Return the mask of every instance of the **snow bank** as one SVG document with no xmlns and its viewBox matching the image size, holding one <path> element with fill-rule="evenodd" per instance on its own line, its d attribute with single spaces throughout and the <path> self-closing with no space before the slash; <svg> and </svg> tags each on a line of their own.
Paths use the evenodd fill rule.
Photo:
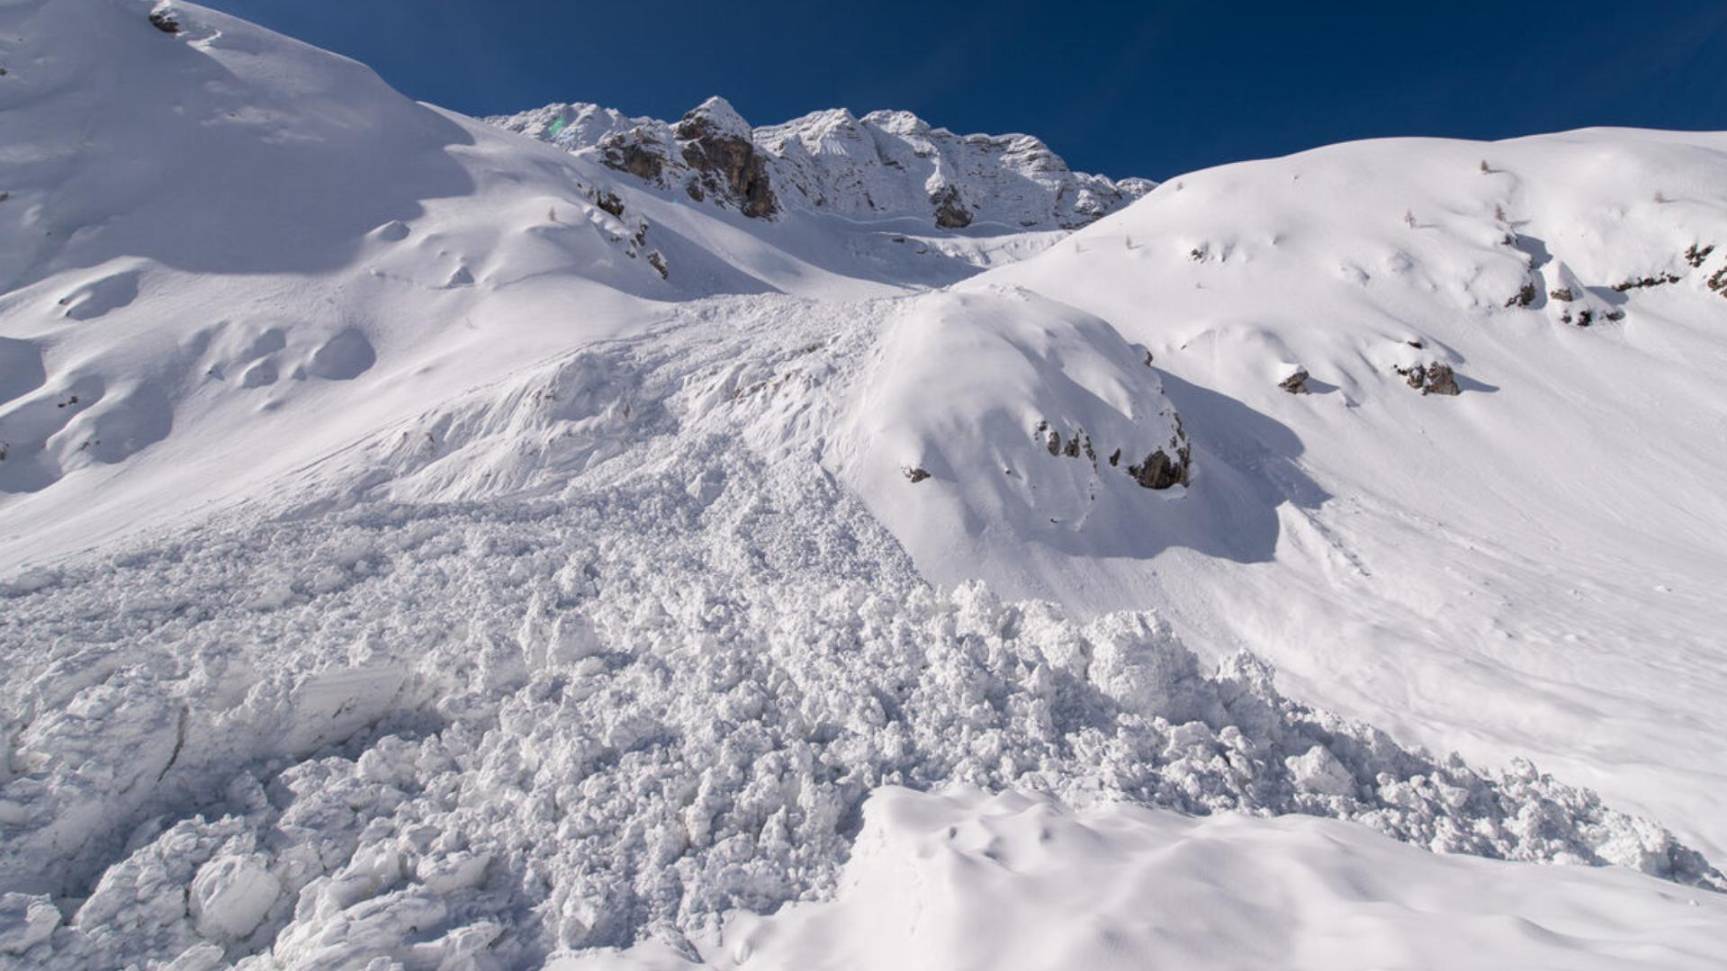
<svg viewBox="0 0 1727 971">
<path fill-rule="evenodd" d="M 1712 968 L 1727 942 L 1727 901 L 1713 894 L 1673 894 L 1644 876 L 1601 870 L 1537 870 L 1472 859 L 1429 855 L 1344 824 L 1300 816 L 1262 819 L 1229 814 L 1197 818 L 1117 804 L 1074 812 L 1046 799 L 1018 793 L 991 795 L 962 787 L 940 794 L 885 788 L 865 803 L 863 827 L 832 902 L 793 905 L 767 917 L 741 914 L 691 942 L 700 960 L 657 940 L 620 953 L 600 951 L 554 959 L 547 971 L 668 971 L 699 967 L 781 969 L 837 968 L 1000 969 L 1181 967 L 1188 970 L 1275 968 L 1339 971 L 1387 968 L 1496 971 L 1507 967 L 1663 971 Z"/>
</svg>

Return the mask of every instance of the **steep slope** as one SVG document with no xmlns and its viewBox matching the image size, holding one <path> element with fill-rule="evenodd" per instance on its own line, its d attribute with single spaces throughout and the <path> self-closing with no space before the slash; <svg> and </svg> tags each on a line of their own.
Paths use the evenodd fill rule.
<svg viewBox="0 0 1727 971">
<path fill-rule="evenodd" d="M 955 281 L 990 263 L 1035 253 L 1055 235 L 921 240 L 883 227 L 839 233 L 820 223 L 761 227 L 735 213 L 669 200 L 598 164 L 402 98 L 362 66 L 190 4 L 164 7 L 160 30 L 140 3 L 110 2 L 11 3 L 0 10 L 5 32 L 0 107 L 7 115 L 8 164 L 0 233 L 0 563 L 47 562 L 104 537 L 176 521 L 268 495 L 289 494 L 295 471 L 460 390 L 500 380 L 569 346 L 650 327 L 665 315 L 660 304 L 722 293 L 786 292 L 813 297 L 869 297 Z"/>
<path fill-rule="evenodd" d="M 1498 763 L 1518 752 L 1679 825 L 1706 847 L 1727 845 L 1713 804 L 1727 794 L 1727 770 L 1716 752 L 1727 669 L 1720 633 L 1725 624 L 1727 502 L 1718 487 L 1727 435 L 1722 280 L 1727 277 L 1727 140 L 1719 135 L 1599 130 L 1489 144 L 1431 140 L 1381 140 L 1189 174 L 1030 261 L 991 272 L 959 289 L 1021 286 L 1094 314 L 1151 351 L 1193 444 L 1194 478 L 1177 510 L 1136 524 L 1131 544 L 1076 522 L 1072 539 L 916 518 L 917 493 L 872 498 L 872 509 L 919 524 L 896 532 L 926 574 L 943 583 L 979 577 L 1014 595 L 1049 596 L 1081 611 L 1157 602 L 1188 637 L 1219 650 L 1246 643 L 1270 655 L 1301 692 L 1425 742 Z"/>
<path fill-rule="evenodd" d="M 938 230 L 972 229 L 987 234 L 1078 228 L 1124 206 L 1154 188 L 1146 179 L 1116 181 L 1073 171 L 1042 142 L 1028 135 L 956 135 L 903 111 L 874 111 L 859 119 L 843 108 L 817 112 L 780 124 L 752 129 L 725 100 L 714 96 L 674 123 L 631 117 L 587 103 L 554 104 L 523 113 L 489 119 L 492 123 L 587 155 L 652 184 L 681 189 L 698 201 L 709 198 L 756 218 L 772 218 L 787 210 L 803 210 L 873 221 L 900 219 Z"/>
</svg>

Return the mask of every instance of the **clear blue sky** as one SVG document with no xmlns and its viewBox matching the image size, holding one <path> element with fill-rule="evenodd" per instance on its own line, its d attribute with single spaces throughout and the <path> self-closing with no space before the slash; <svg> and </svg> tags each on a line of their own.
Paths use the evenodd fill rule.
<svg viewBox="0 0 1727 971">
<path fill-rule="evenodd" d="M 1493 138 L 1591 125 L 1727 129 L 1727 2 L 1711 2 L 1454 3 L 1389 0 L 1371 5 L 1237 2 L 997 3 L 645 2 L 638 0 L 207 0 L 209 4 L 366 62 L 397 88 L 414 97 L 473 114 L 513 111 L 554 101 L 593 101 L 634 113 L 673 118 L 711 93 L 723 94 L 754 124 L 777 122 L 822 107 L 905 108 L 952 130 L 1038 134 L 1078 169 L 1158 178 L 1227 161 L 1282 154 L 1340 140 L 1404 133 Z"/>
</svg>

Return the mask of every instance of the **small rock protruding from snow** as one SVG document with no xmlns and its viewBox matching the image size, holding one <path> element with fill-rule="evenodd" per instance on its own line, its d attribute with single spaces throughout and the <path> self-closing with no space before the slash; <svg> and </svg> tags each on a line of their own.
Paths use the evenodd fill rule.
<svg viewBox="0 0 1727 971">
<path fill-rule="evenodd" d="M 1310 377 L 1309 373 L 1304 367 L 1296 366 L 1277 383 L 1280 389 L 1291 394 L 1307 394 L 1311 392 L 1306 383 Z"/>
<path fill-rule="evenodd" d="M 1454 370 L 1449 364 L 1434 361 L 1425 363 L 1418 363 L 1408 367 L 1399 366 L 1394 368 L 1397 374 L 1404 377 L 1410 387 L 1419 391 L 1424 395 L 1433 394 L 1452 396 L 1461 394 Z"/>
<path fill-rule="evenodd" d="M 159 3 L 150 12 L 147 17 L 149 23 L 161 32 L 173 35 L 179 34 L 181 30 L 180 24 L 171 7 L 165 3 Z"/>
</svg>

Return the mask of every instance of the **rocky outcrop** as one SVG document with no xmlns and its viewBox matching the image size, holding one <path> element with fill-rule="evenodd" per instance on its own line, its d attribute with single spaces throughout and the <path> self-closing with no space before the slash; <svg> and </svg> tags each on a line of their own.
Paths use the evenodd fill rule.
<svg viewBox="0 0 1727 971">
<path fill-rule="evenodd" d="M 752 142 L 750 128 L 723 99 L 710 98 L 707 102 L 686 114 L 672 131 L 679 145 L 681 158 L 707 192 L 735 204 L 744 215 L 754 218 L 769 218 L 778 211 L 766 165 Z"/>
<path fill-rule="evenodd" d="M 1419 391 L 1424 395 L 1434 394 L 1452 396 L 1460 395 L 1460 390 L 1453 367 L 1441 362 L 1429 362 L 1424 364 L 1419 363 L 1409 367 L 1395 367 L 1395 372 L 1404 378 L 1410 387 Z"/>
<path fill-rule="evenodd" d="M 1176 484 L 1187 484 L 1189 472 L 1189 449 L 1184 443 L 1173 457 L 1163 449 L 1154 450 L 1141 463 L 1129 467 L 1128 472 L 1141 487 L 1156 490 L 1168 489 Z"/>
<path fill-rule="evenodd" d="M 1291 394 L 1307 394 L 1310 390 L 1307 385 L 1310 375 L 1305 369 L 1298 367 L 1278 383 L 1279 388 Z"/>
<path fill-rule="evenodd" d="M 960 203 L 958 187 L 949 184 L 931 194 L 930 201 L 934 209 L 935 224 L 939 227 L 951 229 L 964 228 L 972 222 L 972 214 Z"/>
<path fill-rule="evenodd" d="M 661 188 L 682 188 L 691 198 L 733 208 L 752 218 L 772 218 L 788 207 L 861 219 L 916 218 L 940 229 L 976 232 L 1067 229 L 1079 228 L 1125 206 L 1151 190 L 1155 184 L 1142 179 L 1113 180 L 1072 170 L 1040 140 L 1024 135 L 961 135 L 934 127 L 908 112 L 878 111 L 859 118 L 842 109 L 818 112 L 779 125 L 751 128 L 722 98 L 711 98 L 673 124 L 648 118 L 634 118 L 589 104 L 552 105 L 516 115 L 489 119 L 492 123 L 596 158 L 607 166 Z"/>
<path fill-rule="evenodd" d="M 1175 428 L 1167 446 L 1153 449 L 1140 463 L 1127 465 L 1125 472 L 1141 487 L 1156 490 L 1162 490 L 1189 483 L 1191 466 L 1191 448 L 1181 427 L 1179 416 L 1174 416 Z M 1084 429 L 1077 429 L 1065 437 L 1045 420 L 1034 429 L 1034 435 L 1044 446 L 1051 457 L 1076 459 L 1083 458 L 1096 470 L 1098 464 L 1097 453 L 1090 436 Z M 1111 468 L 1121 468 L 1123 450 L 1118 447 L 1106 459 Z"/>
</svg>

